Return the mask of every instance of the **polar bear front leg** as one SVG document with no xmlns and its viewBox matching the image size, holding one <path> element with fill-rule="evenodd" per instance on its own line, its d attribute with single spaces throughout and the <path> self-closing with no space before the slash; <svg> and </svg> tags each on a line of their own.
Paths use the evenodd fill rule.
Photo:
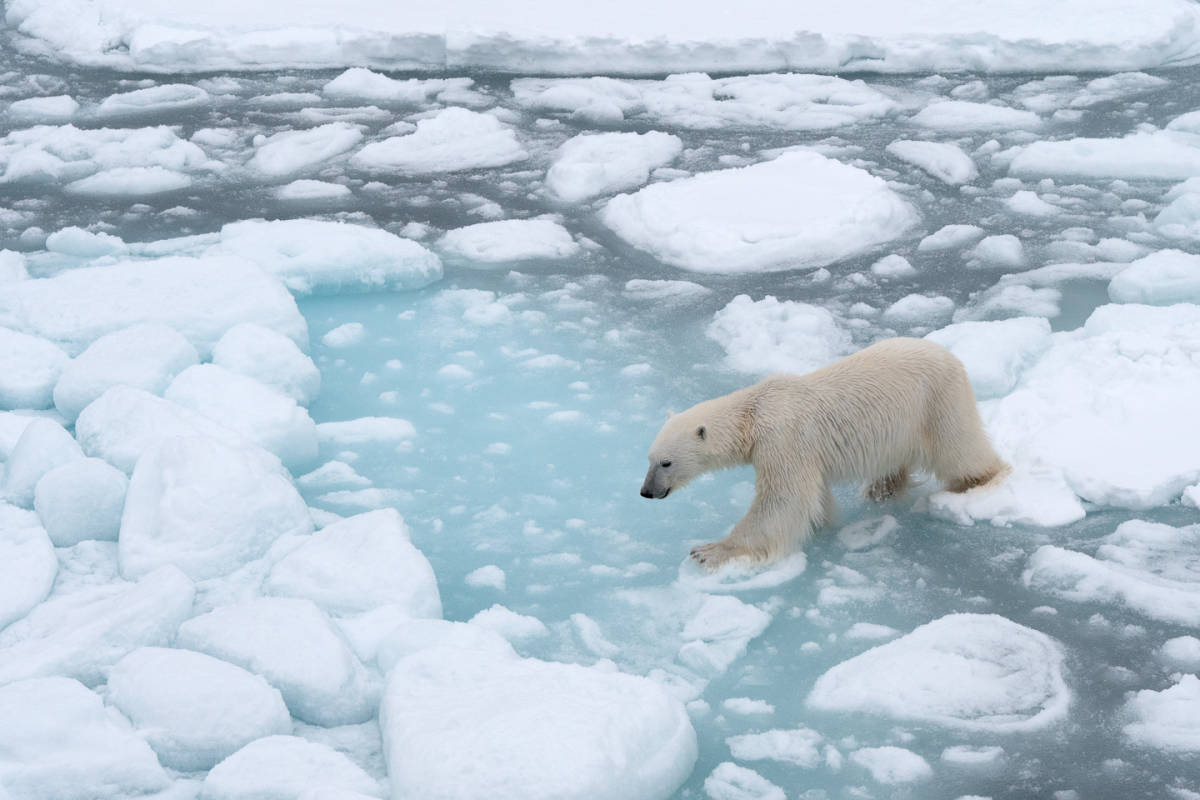
<svg viewBox="0 0 1200 800">
<path fill-rule="evenodd" d="M 782 496 L 772 491 L 760 489 L 745 517 L 737 523 L 728 537 L 719 541 L 694 547 L 690 556 L 710 572 L 733 560 L 742 560 L 752 563 L 769 563 L 789 554 L 806 541 L 813 528 L 823 523 L 833 513 L 832 495 L 822 481 L 814 481 L 805 486 L 793 486 L 791 493 Z"/>
</svg>

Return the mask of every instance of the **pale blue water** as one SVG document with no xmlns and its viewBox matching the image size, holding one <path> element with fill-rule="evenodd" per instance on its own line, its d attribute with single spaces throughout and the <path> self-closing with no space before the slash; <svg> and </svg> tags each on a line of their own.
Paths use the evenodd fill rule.
<svg viewBox="0 0 1200 800">
<path fill-rule="evenodd" d="M 751 379 L 720 367 L 724 352 L 703 334 L 712 314 L 740 292 L 825 304 L 864 301 L 880 307 L 912 291 L 945 294 L 961 304 L 997 276 L 963 271 L 957 250 L 924 259 L 918 278 L 865 291 L 813 284 L 796 272 L 731 277 L 686 275 L 616 241 L 587 209 L 560 208 L 530 195 L 554 146 L 585 127 L 567 119 L 561 129 L 538 129 L 524 113 L 518 126 L 536 158 L 515 168 L 432 179 L 382 179 L 387 190 L 360 191 L 368 177 L 346 172 L 341 162 L 305 177 L 342 180 L 357 191 L 348 206 L 279 204 L 268 187 L 239 172 L 199 179 L 192 189 L 139 202 L 81 202 L 44 185 L 6 186 L 0 204 L 21 214 L 0 224 L 0 246 L 32 249 L 37 237 L 18 241 L 21 230 L 95 224 L 132 242 L 209 231 L 235 219 L 329 214 L 397 230 L 412 220 L 444 229 L 480 221 L 469 209 L 486 197 L 514 218 L 558 211 L 571 231 L 592 238 L 600 248 L 549 267 L 516 266 L 521 275 L 448 268 L 444 280 L 419 292 L 301 298 L 325 386 L 311 413 L 318 422 L 381 414 L 409 419 L 419 431 L 412 450 L 362 447 L 353 466 L 377 487 L 400 490 L 396 503 L 437 572 L 447 619 L 464 620 L 497 601 L 549 624 L 551 635 L 521 648 L 529 656 L 591 663 L 567 619 L 579 611 L 593 618 L 620 651 L 614 661 L 639 674 L 672 664 L 676 644 L 657 639 L 658 621 L 616 595 L 622 589 L 664 590 L 693 543 L 717 538 L 745 512 L 753 476 L 747 469 L 714 476 L 663 502 L 638 497 L 647 447 L 668 411 L 741 387 Z M 716 764 L 731 759 L 725 737 L 770 727 L 813 727 L 846 754 L 856 745 L 900 744 L 922 755 L 934 767 L 935 779 L 909 788 L 877 786 L 857 767 L 803 769 L 768 761 L 747 764 L 795 797 L 1033 798 L 1073 788 L 1080 798 L 1162 798 L 1170 786 L 1200 787 L 1200 763 L 1132 748 L 1120 738 L 1118 710 L 1129 690 L 1165 686 L 1165 671 L 1150 655 L 1166 638 L 1195 632 L 1104 609 L 1053 601 L 1022 588 L 1019 575 L 1033 549 L 1048 542 L 1082 548 L 1134 514 L 1094 510 L 1082 523 L 1054 530 L 954 526 L 894 503 L 883 508 L 903 525 L 892 547 L 848 553 L 828 530 L 809 546 L 806 574 L 783 586 L 738 595 L 772 609 L 773 623 L 703 695 L 712 710 L 696 717 L 701 759 L 678 797 L 704 797 L 702 782 Z M 1035 735 L 960 734 L 926 726 L 809 711 L 803 701 L 817 675 L 871 645 L 839 636 L 859 620 L 906 630 L 953 611 L 994 612 L 1052 635 L 1065 644 L 1075 701 L 1067 722 Z M 913 132 L 902 122 L 885 120 L 835 131 L 840 142 L 863 147 L 859 159 L 880 174 L 919 184 L 927 231 L 961 221 L 1021 234 L 1036 266 L 1039 250 L 1068 226 L 1091 226 L 1099 237 L 1123 234 L 1114 203 L 1132 199 L 1160 205 L 1166 184 L 1059 186 L 1084 202 L 1071 221 L 1016 219 L 1005 211 L 986 166 L 976 195 L 945 187 L 882 155 L 885 144 Z M 234 99 L 205 110 L 137 119 L 138 124 L 229 128 L 248 138 L 299 124 L 292 112 L 257 108 L 248 98 L 275 91 L 315 91 L 336 72 L 229 76 L 241 83 Z M 1165 73 L 1172 87 L 1147 102 L 1102 104 L 1074 123 L 1055 123 L 1047 136 L 1118 135 L 1200 106 L 1199 71 Z M 67 91 L 86 102 L 132 87 L 129 77 L 57 68 L 0 50 L 13 71 L 0 77 L 0 90 L 8 99 Z M 729 129 L 716 132 L 675 131 L 690 149 L 679 166 L 696 171 L 714 168 L 720 155 L 823 140 L 829 135 Z M 820 582 L 837 566 L 850 566 L 887 590 L 881 601 L 830 608 L 811 618 Z M 443 293 L 452 287 L 515 295 L 513 320 L 487 328 L 468 324 Z M 634 277 L 691 279 L 714 290 L 700 301 L 672 304 L 632 301 L 620 292 Z M 997 771 L 976 774 L 941 763 L 941 749 L 956 744 L 1001 745 L 1007 758 Z M 1056 330 L 1076 327 L 1104 299 L 1103 282 L 1067 284 Z M 334 350 L 319 342 L 325 331 L 348 321 L 362 322 L 368 334 L 359 345 Z M 767 700 L 777 708 L 769 719 L 723 713 L 719 704 L 732 695 Z M 507 591 L 467 587 L 464 576 L 488 563 L 506 571 Z M 843 490 L 840 525 L 882 513 Z M 499 105 L 512 106 L 504 76 L 474 76 Z M 535 354 L 558 354 L 571 363 L 542 371 L 520 365 Z M 1143 516 L 1177 524 L 1193 520 L 1194 512 L 1170 507 Z M 995 97 L 1039 75 L 985 79 Z M 835 277 L 868 268 L 874 255 L 830 267 Z M 446 379 L 437 372 L 451 362 L 471 370 L 470 379 Z M 918 78 L 867 79 L 902 90 Z M 631 364 L 649 364 L 645 375 L 621 374 Z M 185 216 L 159 213 L 181 205 L 196 212 Z M 1059 609 L 1054 617 L 1033 611 L 1046 604 Z M 817 653 L 800 650 L 805 641 L 822 644 Z M 369 123 L 373 136 L 392 120 Z M 646 131 L 646 123 L 612 127 Z M 975 135 L 968 150 L 990 137 Z"/>
</svg>

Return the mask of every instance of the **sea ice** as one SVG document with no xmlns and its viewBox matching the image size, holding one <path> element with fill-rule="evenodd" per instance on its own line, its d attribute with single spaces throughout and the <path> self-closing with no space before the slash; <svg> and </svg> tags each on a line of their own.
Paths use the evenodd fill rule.
<svg viewBox="0 0 1200 800">
<path fill-rule="evenodd" d="M 697 755 L 696 735 L 683 705 L 650 680 L 621 673 L 484 652 L 436 646 L 401 659 L 391 670 L 379 717 L 393 796 L 435 799 L 471 796 L 527 800 L 580 798 L 622 800 L 635 797 L 650 800 L 670 797 L 691 771 Z"/>
<path fill-rule="evenodd" d="M 465 584 L 474 588 L 491 588 L 503 592 L 506 588 L 506 575 L 502 568 L 495 565 L 485 565 L 470 572 L 464 579 Z"/>
<path fill-rule="evenodd" d="M 15 800 L 115 800 L 167 789 L 171 782 L 144 739 L 135 733 L 127 720 L 106 708 L 102 699 L 76 681 L 58 676 L 19 681 L 0 687 L 0 786 Z"/>
<path fill-rule="evenodd" d="M 36 485 L 43 476 L 53 469 L 83 457 L 80 446 L 62 426 L 50 419 L 38 418 L 26 426 L 8 458 L 0 487 L 0 495 L 10 503 L 30 509 L 34 502 Z"/>
<path fill-rule="evenodd" d="M 1139 520 L 1130 520 L 1119 525 L 1113 533 L 1101 539 L 1094 556 L 1052 545 L 1040 546 L 1030 558 L 1022 579 L 1028 587 L 1076 602 L 1115 604 L 1153 619 L 1184 625 L 1200 624 L 1200 569 L 1189 555 L 1200 541 L 1200 525 L 1177 527 Z"/>
<path fill-rule="evenodd" d="M 270 178 L 283 178 L 316 168 L 333 158 L 356 147 L 363 140 L 363 132 L 356 126 L 343 122 L 335 122 L 305 130 L 287 130 L 255 142 L 256 150 L 247 163 L 248 168 Z"/>
<path fill-rule="evenodd" d="M 570 203 L 578 203 L 600 195 L 636 188 L 646 183 L 652 170 L 672 163 L 682 150 L 682 142 L 677 136 L 657 131 L 643 133 L 619 132 L 578 135 L 561 145 L 546 175 L 546 186 L 555 198 Z"/>
<path fill-rule="evenodd" d="M 357 67 L 347 70 L 324 85 L 321 91 L 328 98 L 342 102 L 367 102 L 379 105 L 412 106 L 422 105 L 440 97 L 441 93 L 467 90 L 475 83 L 471 78 L 425 79 L 415 79 L 397 80 L 365 68 Z"/>
<path fill-rule="evenodd" d="M 328 797 L 317 792 L 330 792 L 335 800 L 353 800 L 357 795 L 377 799 L 381 794 L 375 781 L 360 767 L 344 754 L 326 745 L 290 735 L 273 735 L 255 740 L 217 764 L 205 777 L 200 796 L 206 800 L 280 800 L 309 797 L 312 791 L 315 797 Z"/>
<path fill-rule="evenodd" d="M 881 318 L 885 324 L 901 328 L 910 328 L 916 326 L 935 326 L 948 322 L 955 308 L 953 300 L 942 295 L 930 296 L 913 293 L 904 296 L 883 310 Z"/>
<path fill-rule="evenodd" d="M 876 176 L 810 151 L 791 151 L 774 160 L 746 167 L 715 171 L 667 183 L 653 184 L 635 193 L 615 196 L 604 206 L 600 218 L 624 240 L 674 266 L 693 271 L 725 273 L 770 271 L 822 266 L 868 252 L 909 232 L 919 221 L 919 213 Z"/>
<path fill-rule="evenodd" d="M 126 255 L 130 251 L 128 246 L 121 238 L 102 232 L 91 232 L 75 226 L 69 226 L 46 236 L 45 247 L 47 251 L 85 258 L 97 258 L 109 255 Z"/>
<path fill-rule="evenodd" d="M 314 725 L 337 726 L 363 722 L 375 716 L 378 693 L 365 668 L 327 616 L 308 599 L 266 597 L 223 607 L 188 620 L 179 627 L 176 645 L 228 661 L 262 677 L 280 691 L 294 717 Z"/>
<path fill-rule="evenodd" d="M 1043 729 L 1064 718 L 1071 696 L 1062 674 L 1064 655 L 1058 643 L 1044 634 L 997 615 L 951 614 L 919 627 L 903 637 L 871 649 L 826 671 L 816 682 L 806 701 L 811 708 L 827 711 L 869 713 L 901 720 L 929 723 L 962 730 L 995 733 L 1025 732 Z"/>
<path fill-rule="evenodd" d="M 165 766 L 184 771 L 207 770 L 248 743 L 268 735 L 291 733 L 292 722 L 280 693 L 263 679 L 229 663 L 198 652 L 148 646 L 132 651 L 113 666 L 108 677 L 108 701 L 127 716 L 149 743 Z"/>
<path fill-rule="evenodd" d="M 55 344 L 40 337 L 0 327 L 0 409 L 42 409 L 52 407 L 54 387 L 69 360 L 67 354 Z"/>
<path fill-rule="evenodd" d="M 314 529 L 306 505 L 292 484 L 290 477 L 275 458 L 259 448 L 232 446 L 207 437 L 168 438 L 147 450 L 137 462 L 129 485 L 119 538 L 121 573 L 127 577 L 142 575 L 164 564 L 173 564 L 197 581 L 228 574 L 262 555 L 279 536 L 308 534 Z"/>
<path fill-rule="evenodd" d="M 366 171 L 405 174 L 423 174 L 462 171 L 504 166 L 528 158 L 528 153 L 519 142 L 513 129 L 501 122 L 494 116 L 459 107 L 450 107 L 419 121 L 413 133 L 367 144 L 350 160 L 353 165 Z"/>
<path fill-rule="evenodd" d="M 411 617 L 441 617 L 442 608 L 434 571 L 425 556 L 412 545 L 407 527 L 399 513 L 392 509 L 383 509 L 350 517 L 323 528 L 273 566 L 264 583 L 264 589 L 274 595 L 309 598 L 329 614 L 346 615 L 368 611 L 391 603 Z"/>
<path fill-rule="evenodd" d="M 957 100 L 945 100 L 927 105 L 911 119 L 914 124 L 928 128 L 955 133 L 986 132 L 1017 129 L 1024 130 L 1038 130 L 1042 124 L 1041 118 L 1035 113 L 1011 108 L 1006 106 Z"/>
<path fill-rule="evenodd" d="M 356 322 L 348 322 L 334 327 L 322 336 L 321 342 L 328 347 L 335 348 L 340 348 L 353 346 L 359 343 L 364 339 L 366 332 L 365 326 Z"/>
<path fill-rule="evenodd" d="M 979 174 L 974 162 L 958 145 L 950 143 L 908 140 L 897 140 L 887 146 L 886 151 L 897 158 L 918 167 L 944 183 L 955 186 L 973 181 Z"/>
<path fill-rule="evenodd" d="M 977 398 L 981 400 L 1005 396 L 1011 392 L 1023 374 L 1051 345 L 1051 329 L 1047 320 L 1036 317 L 1019 317 L 1013 319 L 985 322 L 963 322 L 950 325 L 932 332 L 925 337 L 951 351 L 964 365 Z"/>
<path fill-rule="evenodd" d="M 199 361 L 196 348 L 174 329 L 161 323 L 148 323 L 130 326 L 99 337 L 66 365 L 53 391 L 55 408 L 69 421 L 74 421 L 83 409 L 113 386 L 122 385 L 138 388 L 155 395 L 161 395 L 175 375 Z"/>
<path fill-rule="evenodd" d="M 212 363 L 233 372 L 253 378 L 291 398 L 304 407 L 311 404 L 320 392 L 321 374 L 311 358 L 301 351 L 294 341 L 272 329 L 253 323 L 243 323 L 231 327 L 214 346 L 212 352 Z"/>
<path fill-rule="evenodd" d="M 107 97 L 99 103 L 95 110 L 95 114 L 102 119 L 115 118 L 126 118 L 151 114 L 178 112 L 207 105 L 211 99 L 209 93 L 200 87 L 187 84 L 161 84 L 161 85 L 114 94 Z"/>
<path fill-rule="evenodd" d="M 541 620 L 532 616 L 519 614 L 500 604 L 493 604 L 492 606 L 479 612 L 469 620 L 469 624 L 497 634 L 514 644 L 518 644 L 549 635 L 549 630 Z"/>
<path fill-rule="evenodd" d="M 923 238 L 919 243 L 917 248 L 919 252 L 931 252 L 950 249 L 956 249 L 973 244 L 985 235 L 983 229 L 973 225 L 963 224 L 950 224 Z"/>
<path fill-rule="evenodd" d="M 804 373 L 825 365 L 851 351 L 851 340 L 848 332 L 841 328 L 836 319 L 826 308 L 790 300 L 781 301 L 769 295 L 755 302 L 747 295 L 738 295 L 715 314 L 706 331 L 708 337 L 718 342 L 726 350 L 726 362 L 737 371 L 763 375 L 777 371 Z"/>
<path fill-rule="evenodd" d="M 210 163 L 204 151 L 197 145 L 179 138 L 174 129 L 166 126 L 120 129 L 109 128 L 81 129 L 69 124 L 62 126 L 36 126 L 11 132 L 0 139 L 0 184 L 18 182 L 47 183 L 76 182 L 98 173 L 130 169 L 142 171 L 154 168 L 171 175 L 186 177 L 186 173 L 207 169 Z M 134 172 L 129 175 L 154 173 Z M 103 181 L 96 188 L 103 188 Z"/>
<path fill-rule="evenodd" d="M 1017 192 L 1005 201 L 1006 207 L 1015 213 L 1028 216 L 1039 217 L 1051 216 L 1061 213 L 1062 209 L 1042 199 L 1034 191 L 1022 190 Z"/>
<path fill-rule="evenodd" d="M 102 335 L 139 323 L 159 323 L 171 326 L 195 346 L 201 357 L 207 357 L 216 341 L 233 325 L 243 322 L 256 322 L 286 335 L 302 347 L 307 347 L 307 326 L 288 290 L 276 279 L 244 259 L 171 257 L 146 261 L 131 261 L 103 266 L 74 269 L 50 278 L 21 281 L 6 287 L 0 295 L 0 324 L 49 339 L 72 353 L 78 353 Z"/>
<path fill-rule="evenodd" d="M 24 616 L 48 596 L 54 583 L 59 568 L 51 540 L 33 513 L 0 502 L 0 630 Z"/>
<path fill-rule="evenodd" d="M 15 101 L 8 105 L 7 117 L 22 124 L 33 123 L 65 123 L 72 119 L 81 106 L 71 95 L 56 95 L 44 97 L 35 97 Z"/>
<path fill-rule="evenodd" d="M 335 422 L 326 422 L 318 424 L 318 434 L 322 442 L 335 444 L 340 446 L 373 443 L 391 443 L 404 442 L 417 436 L 413 425 L 406 420 L 392 417 L 362 417 L 357 419 Z"/>
<path fill-rule="evenodd" d="M 1200 136 L 1176 131 L 1134 132 L 1124 138 L 1078 138 L 1055 141 L 1038 141 L 1021 147 L 1009 163 L 1008 170 L 1013 176 L 1040 179 L 1048 177 L 1063 178 L 1119 178 L 1129 180 L 1164 179 L 1182 179 L 1200 175 Z"/>
<path fill-rule="evenodd" d="M 1172 668 L 1186 672 L 1200 672 L 1200 639 L 1193 636 L 1179 636 L 1168 640 L 1159 648 L 1158 655 L 1159 659 Z"/>
<path fill-rule="evenodd" d="M 86 458 L 72 460 L 45 473 L 35 486 L 34 507 L 44 527 L 56 547 L 70 547 L 82 541 L 91 539 L 116 541 L 118 535 L 129 481 L 124 473 L 101 459 Z"/>
<path fill-rule="evenodd" d="M 818 766 L 822 760 L 820 748 L 823 738 L 820 734 L 810 729 L 801 727 L 793 729 L 773 729 L 759 733 L 745 734 L 730 737 L 725 740 L 734 758 L 743 761 L 768 760 L 779 761 L 809 769 Z"/>
<path fill-rule="evenodd" d="M 298 474 L 316 464 L 319 449 L 316 425 L 306 410 L 289 397 L 253 378 L 233 372 L 214 364 L 201 364 L 189 367 L 176 376 L 164 393 L 164 398 L 183 408 L 187 408 L 231 429 L 253 443 L 275 454 L 290 471 Z"/>
<path fill-rule="evenodd" d="M 25 678 L 56 675 L 71 677 L 91 686 L 103 683 L 111 666 L 132 650 L 145 646 L 165 646 L 171 641 L 181 622 L 192 614 L 194 586 L 180 571 L 172 567 L 165 567 L 145 576 L 135 583 L 118 581 L 79 589 L 68 594 L 53 595 L 23 618 L 0 630 L 0 685 Z"/>
<path fill-rule="evenodd" d="M 192 185 L 192 179 L 186 174 L 159 166 L 143 167 L 114 167 L 64 185 L 64 192 L 76 195 L 102 198 L 143 197 L 182 190 Z"/>
<path fill-rule="evenodd" d="M 786 793 L 779 787 L 753 770 L 730 762 L 722 762 L 716 766 L 710 775 L 706 777 L 703 785 L 705 793 L 710 800 L 786 800 Z"/>
<path fill-rule="evenodd" d="M 850 761 L 867 769 L 876 782 L 887 785 L 906 783 L 931 778 L 934 772 L 924 758 L 907 749 L 893 746 L 861 748 L 850 754 Z"/>
<path fill-rule="evenodd" d="M 519 261 L 550 259 L 562 260 L 576 254 L 580 248 L 569 232 L 560 222 L 550 218 L 503 220 L 480 223 L 450 230 L 438 242 L 438 248 L 447 261 L 474 267 L 497 268 Z"/>
<path fill-rule="evenodd" d="M 962 254 L 969 268 L 978 269 L 996 269 L 1014 270 L 1026 265 L 1026 258 L 1021 240 L 1013 234 L 989 235 Z"/>
<path fill-rule="evenodd" d="M 352 190 L 343 184 L 326 181 L 307 179 L 298 179 L 281 186 L 274 191 L 274 196 L 278 199 L 286 201 L 304 202 L 313 201 L 329 201 L 349 199 L 353 194 Z"/>
<path fill-rule="evenodd" d="M 1139 303 L 1153 305 L 1169 305 L 1177 303 L 1200 303 L 1200 256 L 1173 249 L 1156 251 L 1132 262 L 1111 279 L 1108 289 L 1109 297 L 1116 303 Z"/>
<path fill-rule="evenodd" d="M 1131 721 L 1122 728 L 1125 737 L 1136 745 L 1178 753 L 1200 753 L 1200 679 L 1195 675 L 1181 675 L 1173 686 L 1161 691 L 1143 690 L 1136 693 L 1125 704 L 1123 712 Z"/>
<path fill-rule="evenodd" d="M 890 254 L 873 263 L 870 269 L 872 274 L 885 279 L 899 279 L 912 277 L 918 273 L 908 259 L 896 254 Z"/>
</svg>

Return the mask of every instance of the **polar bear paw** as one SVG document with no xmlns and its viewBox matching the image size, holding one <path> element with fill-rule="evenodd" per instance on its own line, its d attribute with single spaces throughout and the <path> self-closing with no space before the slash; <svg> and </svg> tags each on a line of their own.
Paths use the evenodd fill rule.
<svg viewBox="0 0 1200 800">
<path fill-rule="evenodd" d="M 740 558 L 748 559 L 750 554 L 726 541 L 722 540 L 698 546 L 691 550 L 690 556 L 707 571 L 712 572 L 732 560 Z"/>
</svg>

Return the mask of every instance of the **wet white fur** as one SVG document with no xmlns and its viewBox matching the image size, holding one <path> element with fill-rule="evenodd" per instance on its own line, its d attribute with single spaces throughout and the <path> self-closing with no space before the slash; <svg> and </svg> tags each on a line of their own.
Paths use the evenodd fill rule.
<svg viewBox="0 0 1200 800">
<path fill-rule="evenodd" d="M 651 447 L 647 485 L 677 490 L 702 473 L 748 463 L 756 468 L 756 494 L 749 511 L 726 539 L 696 548 L 692 555 L 711 570 L 733 557 L 767 563 L 802 547 L 814 529 L 831 520 L 834 508 L 830 485 L 844 480 L 875 483 L 871 493 L 885 496 L 906 486 L 910 470 L 930 471 L 953 491 L 963 491 L 1004 474 L 1008 469 L 987 440 L 965 369 L 949 351 L 924 339 L 894 338 L 879 343 L 807 375 L 775 374 L 752 386 L 697 405 L 668 419 Z"/>
</svg>

